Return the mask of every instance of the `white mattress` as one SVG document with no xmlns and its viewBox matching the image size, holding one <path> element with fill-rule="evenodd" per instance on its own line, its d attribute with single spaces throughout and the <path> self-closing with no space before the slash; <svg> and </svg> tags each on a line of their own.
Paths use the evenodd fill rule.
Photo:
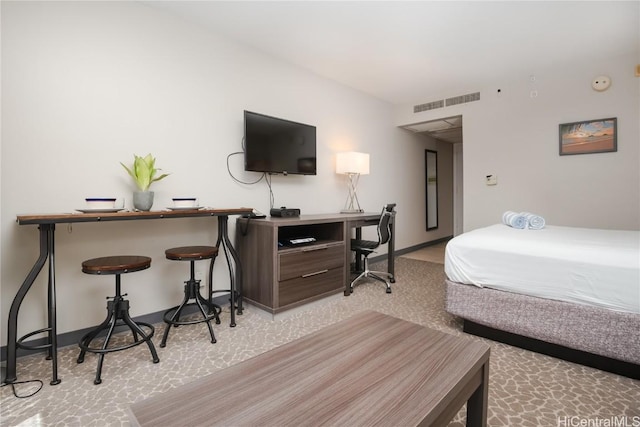
<svg viewBox="0 0 640 427">
<path fill-rule="evenodd" d="M 455 237 L 446 245 L 445 272 L 449 279 L 456 282 L 551 299 L 589 305 L 627 312 L 640 313 L 640 231 L 627 231 L 548 226 L 540 230 L 515 229 L 502 224 L 474 230 Z"/>
</svg>

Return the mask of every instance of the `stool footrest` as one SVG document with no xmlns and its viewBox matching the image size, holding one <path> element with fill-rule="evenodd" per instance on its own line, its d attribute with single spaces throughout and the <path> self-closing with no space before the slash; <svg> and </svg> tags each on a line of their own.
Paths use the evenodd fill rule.
<svg viewBox="0 0 640 427">
<path fill-rule="evenodd" d="M 170 325 L 191 325 L 213 320 L 219 321 L 219 315 L 221 312 L 221 307 L 217 305 L 213 304 L 206 304 L 214 311 L 207 316 L 192 320 L 180 320 L 178 316 L 177 318 L 172 320 L 173 316 L 178 309 L 182 307 L 182 309 L 186 307 L 193 306 L 197 306 L 198 304 L 194 302 L 181 306 L 179 305 L 171 308 L 165 312 L 163 318 L 164 322 Z"/>
<path fill-rule="evenodd" d="M 104 354 L 112 352 L 120 351 L 131 348 L 144 343 L 148 341 L 153 337 L 155 329 L 152 325 L 144 322 L 136 322 L 137 325 L 142 327 L 143 326 L 149 329 L 149 332 L 147 333 L 139 339 L 135 339 L 135 341 L 131 343 L 113 347 L 103 348 L 105 349 L 100 348 L 90 347 L 90 344 L 93 339 L 86 344 L 83 342 L 94 332 L 92 331 L 83 336 L 79 344 L 79 347 L 86 352 L 98 354 Z M 125 323 L 121 324 L 115 326 L 129 326 Z"/>
<path fill-rule="evenodd" d="M 17 347 L 23 349 L 31 351 L 43 350 L 44 349 L 52 348 L 52 344 L 50 342 L 46 344 L 36 345 L 24 344 L 23 341 L 33 336 L 38 334 L 47 332 L 51 332 L 52 328 L 44 328 L 29 333 L 23 336 L 16 341 Z"/>
</svg>

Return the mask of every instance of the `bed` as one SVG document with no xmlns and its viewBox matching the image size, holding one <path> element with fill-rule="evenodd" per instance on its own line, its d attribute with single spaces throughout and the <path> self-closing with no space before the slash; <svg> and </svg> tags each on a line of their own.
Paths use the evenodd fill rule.
<svg viewBox="0 0 640 427">
<path fill-rule="evenodd" d="M 446 294 L 445 305 L 448 312 L 464 319 L 464 331 L 630 377 L 640 379 L 640 231 L 603 230 L 569 227 L 548 226 L 540 230 L 516 229 L 502 223 L 461 234 L 448 242 L 445 254 Z"/>
</svg>

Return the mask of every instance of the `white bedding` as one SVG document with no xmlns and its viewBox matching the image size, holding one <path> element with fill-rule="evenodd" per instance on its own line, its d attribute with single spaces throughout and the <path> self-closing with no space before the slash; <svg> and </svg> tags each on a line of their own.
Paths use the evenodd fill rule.
<svg viewBox="0 0 640 427">
<path fill-rule="evenodd" d="M 558 300 L 601 307 L 625 312 L 640 313 L 640 231 L 627 231 L 548 226 L 540 230 L 515 229 L 502 223 L 461 234 L 448 242 L 446 249 L 445 262 L 445 272 L 449 279 L 456 282 Z"/>
</svg>

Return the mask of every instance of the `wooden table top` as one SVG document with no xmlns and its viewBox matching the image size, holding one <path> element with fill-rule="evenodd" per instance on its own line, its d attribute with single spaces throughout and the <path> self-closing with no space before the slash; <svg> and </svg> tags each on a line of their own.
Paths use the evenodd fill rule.
<svg viewBox="0 0 640 427">
<path fill-rule="evenodd" d="M 144 426 L 207 425 L 297 426 L 308 425 L 423 425 L 442 424 L 443 416 L 452 417 L 466 400 L 459 404 L 462 389 L 476 388 L 478 373 L 488 366 L 489 346 L 465 337 L 457 337 L 372 311 L 366 311 L 351 318 L 180 387 L 131 405 L 132 423 Z M 451 404 L 455 401 L 457 409 L 452 413 Z"/>
<path fill-rule="evenodd" d="M 177 210 L 135 211 L 125 210 L 117 212 L 99 212 L 83 213 L 79 212 L 71 213 L 39 214 L 33 214 L 17 215 L 17 221 L 19 225 L 40 224 L 71 223 L 84 222 L 112 221 L 131 220 L 193 217 L 218 216 L 240 215 L 252 213 L 252 208 L 243 208 L 210 208 Z"/>
</svg>

